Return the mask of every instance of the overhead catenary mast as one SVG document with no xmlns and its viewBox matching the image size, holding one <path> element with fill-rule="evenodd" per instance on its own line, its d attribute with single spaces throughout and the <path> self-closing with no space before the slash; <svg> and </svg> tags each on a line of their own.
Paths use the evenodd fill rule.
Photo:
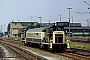
<svg viewBox="0 0 90 60">
<path fill-rule="evenodd" d="M 85 1 L 83 2 L 90 6 L 90 4 Z M 90 8 L 89 7 L 89 9 L 90 9 Z"/>
<path fill-rule="evenodd" d="M 77 14 L 90 14 L 90 12 L 77 12 Z M 85 20 L 87 21 L 87 27 L 89 27 L 89 19 Z M 90 6 L 90 4 L 85 1 L 83 2 L 85 3 L 89 6 Z M 85 25 L 84 22 L 83 24 Z M 88 10 L 89 9 L 90 9 L 89 7 Z"/>
<path fill-rule="evenodd" d="M 82 14 L 86 13 L 90 14 L 90 12 L 77 12 L 78 14 Z M 85 1 L 83 2 L 85 3 L 89 6 L 90 6 L 90 4 Z M 89 9 L 90 9 L 89 7 L 88 10 Z"/>
</svg>

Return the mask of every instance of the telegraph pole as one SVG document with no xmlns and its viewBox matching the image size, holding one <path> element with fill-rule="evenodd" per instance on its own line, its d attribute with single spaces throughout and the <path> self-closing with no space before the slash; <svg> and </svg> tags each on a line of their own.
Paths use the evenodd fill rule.
<svg viewBox="0 0 90 60">
<path fill-rule="evenodd" d="M 69 9 L 69 40 L 70 38 L 70 9 L 73 9 L 70 7 L 66 9 Z"/>
</svg>

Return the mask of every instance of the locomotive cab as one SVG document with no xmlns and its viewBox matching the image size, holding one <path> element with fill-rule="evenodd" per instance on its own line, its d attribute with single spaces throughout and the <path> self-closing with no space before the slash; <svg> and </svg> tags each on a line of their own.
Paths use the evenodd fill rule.
<svg viewBox="0 0 90 60">
<path fill-rule="evenodd" d="M 58 28 L 55 26 L 52 27 L 46 30 L 46 39 L 44 39 L 48 42 L 45 42 L 49 44 L 49 49 L 53 51 L 66 51 L 64 50 L 68 47 L 67 46 L 65 39 L 65 34 L 63 30 L 62 32 L 63 29 L 58 27 Z"/>
</svg>

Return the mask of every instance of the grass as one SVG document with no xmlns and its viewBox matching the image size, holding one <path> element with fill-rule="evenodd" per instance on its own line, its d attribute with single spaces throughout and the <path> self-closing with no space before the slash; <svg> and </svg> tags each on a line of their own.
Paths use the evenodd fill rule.
<svg viewBox="0 0 90 60">
<path fill-rule="evenodd" d="M 70 42 L 70 47 L 73 48 L 83 49 L 86 50 L 90 50 L 90 44 L 81 43 L 77 42 Z M 86 40 L 90 39 L 90 36 L 74 36 L 69 38 L 73 39 L 77 39 Z"/>
<path fill-rule="evenodd" d="M 9 37 L 10 40 L 21 40 L 21 38 L 19 37 L 12 37 L 14 38 Z"/>
<path fill-rule="evenodd" d="M 90 50 L 90 44 L 86 44 L 75 42 L 70 42 L 70 46 L 71 48 L 75 48 L 87 50 Z"/>
<path fill-rule="evenodd" d="M 89 38 L 90 40 L 90 36 L 74 36 L 69 38 L 74 39 L 88 39 Z"/>
</svg>

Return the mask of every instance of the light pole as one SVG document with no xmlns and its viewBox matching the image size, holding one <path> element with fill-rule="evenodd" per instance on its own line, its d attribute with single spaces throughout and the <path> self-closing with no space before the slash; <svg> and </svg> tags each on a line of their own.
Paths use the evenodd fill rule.
<svg viewBox="0 0 90 60">
<path fill-rule="evenodd" d="M 37 17 L 40 18 L 40 26 L 42 26 L 42 17 Z"/>
<path fill-rule="evenodd" d="M 60 15 L 60 23 L 61 21 L 61 16 L 63 15 Z"/>
<path fill-rule="evenodd" d="M 89 27 L 89 19 L 85 20 L 87 21 L 87 27 Z"/>
<path fill-rule="evenodd" d="M 69 40 L 70 38 L 70 9 L 73 9 L 70 7 L 66 9 L 69 9 Z"/>
<path fill-rule="evenodd" d="M 2 31 L 2 24 L 1 26 L 1 33 Z"/>
</svg>

